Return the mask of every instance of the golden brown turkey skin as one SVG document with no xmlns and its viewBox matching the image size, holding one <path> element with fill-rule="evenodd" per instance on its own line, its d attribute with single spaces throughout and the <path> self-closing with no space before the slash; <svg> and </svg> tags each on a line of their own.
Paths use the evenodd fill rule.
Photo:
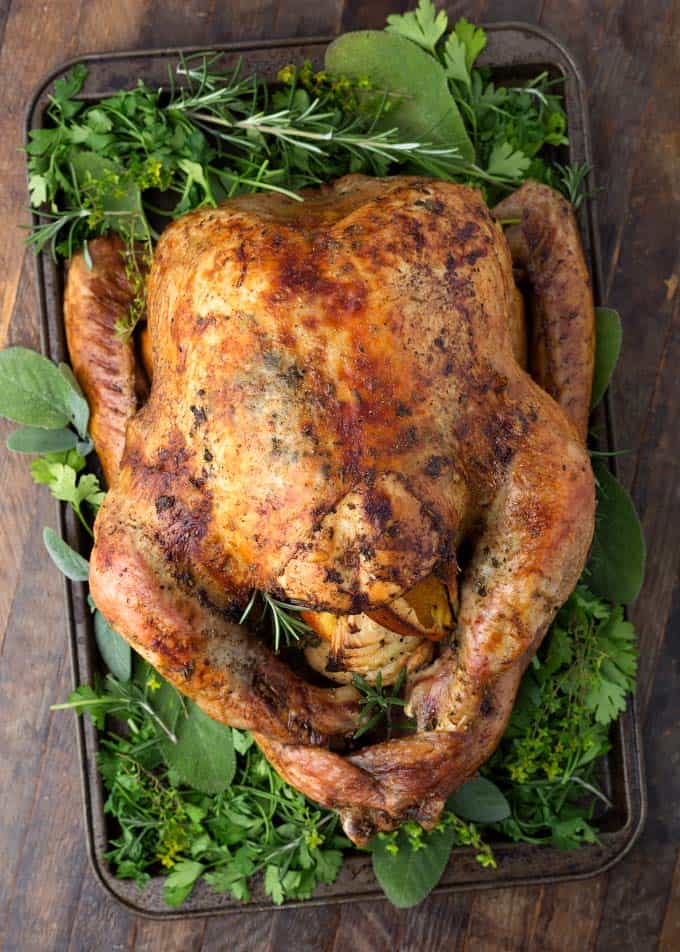
<svg viewBox="0 0 680 952">
<path fill-rule="evenodd" d="M 519 218 L 520 222 L 507 230 L 506 235 L 515 263 L 526 269 L 532 288 L 532 315 L 531 371 L 534 378 L 558 403 L 576 426 L 584 441 L 587 433 L 594 360 L 594 309 L 591 285 L 573 209 L 566 199 L 548 186 L 530 180 L 493 208 L 496 218 Z"/>
<path fill-rule="evenodd" d="M 534 649 L 582 570 L 593 529 L 594 495 L 592 471 L 581 438 L 563 410 L 517 365 L 510 330 L 514 288 L 508 245 L 477 191 L 430 179 L 347 177 L 296 202 L 277 196 L 248 196 L 183 217 L 164 233 L 156 253 L 149 286 L 149 321 L 154 377 L 150 401 L 130 422 L 121 473 L 98 515 L 91 564 L 92 596 L 111 623 L 165 676 L 217 718 L 259 732 L 258 741 L 282 774 L 315 799 L 341 810 L 347 831 L 358 841 L 407 817 L 433 821 L 446 795 L 475 771 L 499 740 L 527 653 Z M 434 570 L 442 577 L 455 575 L 460 543 L 472 553 L 461 557 L 460 606 L 455 642 L 408 682 L 409 706 L 421 732 L 343 757 L 334 751 L 355 727 L 359 713 L 353 689 L 311 687 L 285 667 L 264 644 L 233 622 L 254 586 L 314 608 L 347 615 L 385 606 Z"/>
<path fill-rule="evenodd" d="M 118 237 L 96 239 L 88 243 L 92 268 L 87 265 L 83 252 L 79 252 L 70 260 L 64 296 L 64 321 L 72 369 L 90 405 L 89 430 L 96 447 L 108 486 L 119 470 L 125 444 L 125 432 L 127 423 L 137 410 L 134 348 L 131 341 L 121 339 L 115 332 L 116 323 L 125 317 L 135 295 L 125 271 L 124 244 Z"/>
</svg>

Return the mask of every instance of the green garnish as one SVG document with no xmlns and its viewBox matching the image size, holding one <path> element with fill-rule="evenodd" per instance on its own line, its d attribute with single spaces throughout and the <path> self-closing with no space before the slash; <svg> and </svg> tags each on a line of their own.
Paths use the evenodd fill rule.
<svg viewBox="0 0 680 952">
<path fill-rule="evenodd" d="M 297 614 L 305 610 L 304 606 L 299 606 L 278 600 L 266 592 L 254 589 L 248 602 L 241 616 L 239 623 L 243 623 L 249 618 L 258 598 L 262 600 L 264 606 L 258 624 L 268 615 L 271 621 L 275 653 L 279 653 L 282 638 L 287 648 L 300 642 L 303 637 L 309 634 L 313 630 Z"/>
<path fill-rule="evenodd" d="M 398 676 L 390 691 L 382 684 L 382 671 L 377 672 L 375 684 L 371 684 L 358 674 L 352 674 L 352 683 L 362 696 L 359 725 L 354 735 L 355 740 L 376 727 L 385 719 L 387 737 L 391 736 L 392 726 L 392 708 L 404 708 L 405 700 L 399 696 L 402 691 L 406 674 L 405 666 L 400 671 Z"/>
<path fill-rule="evenodd" d="M 90 714 L 101 731 L 98 764 L 107 791 L 106 812 L 117 825 L 107 856 L 117 877 L 134 879 L 141 888 L 160 867 L 165 870 L 164 898 L 171 907 L 181 905 L 201 876 L 215 892 L 230 894 L 236 900 L 249 901 L 249 881 L 260 872 L 265 892 L 277 905 L 286 900 L 310 898 L 318 882 L 332 883 L 342 863 L 342 851 L 351 845 L 340 832 L 337 814 L 317 807 L 283 781 L 255 746 L 251 735 L 211 721 L 137 657 L 133 683 L 123 686 L 110 675 L 94 689 L 83 686 L 55 709 L 69 708 Z M 207 729 L 217 734 L 207 743 L 182 750 L 182 736 L 188 731 L 198 734 Z M 186 782 L 187 770 L 194 774 L 200 765 L 202 791 Z M 105 723 L 105 714 L 115 715 L 116 720 Z"/>
</svg>

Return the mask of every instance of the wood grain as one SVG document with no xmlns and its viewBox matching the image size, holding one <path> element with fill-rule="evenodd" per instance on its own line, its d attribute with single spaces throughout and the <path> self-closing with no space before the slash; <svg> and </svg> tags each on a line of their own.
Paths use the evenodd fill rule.
<svg viewBox="0 0 680 952">
<path fill-rule="evenodd" d="M 680 731 L 677 714 L 680 691 L 680 525 L 679 484 L 680 344 L 678 222 L 680 209 L 679 30 L 677 0 L 457 0 L 446 5 L 450 15 L 482 20 L 521 19 L 547 27 L 571 48 L 588 81 L 607 301 L 621 310 L 625 327 L 624 350 L 613 394 L 620 446 L 631 451 L 620 459 L 620 471 L 641 512 L 650 550 L 647 580 L 634 612 L 642 647 L 639 699 L 644 710 L 650 808 L 646 831 L 628 856 L 611 872 L 592 881 L 430 898 L 414 911 L 400 912 L 381 902 L 167 923 L 138 920 L 104 895 L 89 868 L 85 852 L 72 716 L 51 714 L 48 706 L 65 696 L 69 682 L 61 582 L 41 548 L 40 528 L 55 521 L 51 499 L 30 482 L 24 460 L 0 451 L 0 648 L 0 788 L 4 792 L 0 823 L 0 935 L 9 950 L 192 950 L 345 952 L 469 950 L 639 950 L 680 948 Z M 26 222 L 25 174 L 20 148 L 24 107 L 41 76 L 64 59 L 89 51 L 213 43 L 231 39 L 314 35 L 381 26 L 387 13 L 413 5 L 402 0 L 238 0 L 123 0 L 115 5 L 106 0 L 0 0 L 0 74 L 3 78 L 0 118 L 0 209 L 6 237 L 0 248 L 0 343 L 38 344 L 33 270 L 16 226 Z"/>
</svg>

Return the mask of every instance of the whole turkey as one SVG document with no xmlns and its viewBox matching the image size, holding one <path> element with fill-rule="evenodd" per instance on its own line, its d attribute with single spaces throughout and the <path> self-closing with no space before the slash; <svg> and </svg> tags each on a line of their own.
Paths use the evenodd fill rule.
<svg viewBox="0 0 680 952">
<path fill-rule="evenodd" d="M 96 521 L 90 575 L 91 595 L 112 626 L 166 678 L 217 720 L 254 731 L 257 742 L 285 779 L 317 801 L 340 811 L 346 832 L 358 844 L 408 818 L 434 824 L 448 795 L 476 771 L 500 740 L 522 672 L 583 569 L 593 530 L 594 484 L 585 442 L 593 358 L 593 303 L 574 216 L 567 202 L 545 186 L 529 182 L 491 212 L 477 190 L 425 178 L 348 176 L 329 186 L 302 191 L 300 201 L 274 194 L 248 195 L 186 215 L 167 228 L 157 246 L 148 282 L 148 337 L 139 348 L 153 382 L 146 400 L 132 341 L 122 341 L 112 330 L 131 293 L 116 238 L 90 243 L 91 267 L 78 255 L 70 265 L 65 312 L 72 362 L 93 407 L 92 431 L 112 485 Z M 416 732 L 352 740 L 362 714 L 351 672 L 394 682 L 405 667 L 406 713 L 416 720 Z M 316 637 L 292 662 L 238 618 L 255 589 L 301 608 Z M 523 321 L 512 258 L 531 286 L 530 374 L 524 367 Z M 497 219 L 512 221 L 507 240 Z"/>
</svg>

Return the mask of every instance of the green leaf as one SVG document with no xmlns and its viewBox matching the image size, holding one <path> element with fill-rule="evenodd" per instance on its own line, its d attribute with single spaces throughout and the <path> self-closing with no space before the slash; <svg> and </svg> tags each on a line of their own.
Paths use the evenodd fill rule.
<svg viewBox="0 0 680 952">
<path fill-rule="evenodd" d="M 204 869 L 203 864 L 190 860 L 183 860 L 175 865 L 165 880 L 163 890 L 164 900 L 169 906 L 174 907 L 181 905 L 191 892 L 194 886 Z"/>
<path fill-rule="evenodd" d="M 143 239 L 148 235 L 142 204 L 140 189 L 121 165 L 94 152 L 74 150 L 70 160 L 79 185 L 85 189 L 94 187 L 99 189 L 98 196 L 105 212 L 116 213 L 117 217 L 113 221 L 113 227 L 118 231 L 131 232 L 134 238 Z M 126 212 L 130 215 L 120 215 Z"/>
<path fill-rule="evenodd" d="M 456 81 L 461 82 L 469 87 L 471 82 L 470 74 L 466 64 L 466 50 L 464 45 L 455 33 L 451 33 L 447 39 L 444 51 L 444 58 L 446 73 L 448 77 Z"/>
<path fill-rule="evenodd" d="M 486 34 L 481 28 L 477 28 L 463 17 L 456 24 L 453 31 L 447 39 L 444 51 L 444 58 L 447 75 L 452 79 L 463 83 L 471 88 L 471 68 L 474 62 L 486 45 Z"/>
<path fill-rule="evenodd" d="M 48 189 L 48 181 L 43 175 L 36 173 L 29 174 L 29 184 L 28 182 L 30 200 L 30 204 L 35 208 L 39 207 L 47 201 Z"/>
<path fill-rule="evenodd" d="M 361 31 L 341 35 L 328 46 L 325 57 L 325 66 L 329 72 L 359 79 L 366 78 L 377 90 L 386 90 L 397 96 L 388 112 L 380 118 L 377 127 L 382 130 L 397 127 L 401 134 L 436 146 L 457 147 L 463 160 L 474 160 L 474 150 L 455 102 L 449 91 L 446 75 L 441 64 L 409 40 L 401 36 L 378 31 Z"/>
<path fill-rule="evenodd" d="M 477 777 L 464 784 L 457 792 L 450 796 L 447 802 L 447 808 L 464 819 L 478 823 L 491 823 L 500 821 L 510 816 L 511 810 L 507 800 L 498 787 L 489 780 L 483 777 Z"/>
<path fill-rule="evenodd" d="M 264 888 L 265 892 L 272 900 L 277 905 L 282 905 L 284 898 L 284 894 L 281 879 L 281 868 L 275 865 L 268 865 L 265 870 L 264 883 Z"/>
<path fill-rule="evenodd" d="M 238 754 L 243 755 L 247 752 L 254 743 L 254 739 L 250 732 L 242 731 L 234 728 L 232 731 L 234 748 Z"/>
<path fill-rule="evenodd" d="M 230 786 L 235 770 L 235 758 L 231 728 L 213 720 L 191 701 L 187 701 L 189 716 L 179 720 L 175 729 L 178 741 L 175 745 L 168 738 L 161 739 L 161 747 L 167 766 L 176 772 L 183 782 L 204 793 L 211 794 L 220 793 Z"/>
<path fill-rule="evenodd" d="M 52 97 L 54 101 L 61 105 L 81 91 L 88 73 L 87 67 L 83 63 L 78 63 L 63 77 L 57 80 L 55 83 Z"/>
<path fill-rule="evenodd" d="M 608 387 L 619 357 L 622 339 L 622 327 L 620 317 L 616 310 L 600 307 L 595 309 L 596 324 L 595 353 L 594 369 L 591 400 L 591 408 L 595 407 L 601 400 Z"/>
<path fill-rule="evenodd" d="M 102 613 L 97 610 L 94 616 L 95 639 L 101 656 L 109 671 L 121 682 L 129 682 L 132 672 L 132 651 L 128 642 L 110 626 Z"/>
<path fill-rule="evenodd" d="M 37 352 L 21 347 L 13 347 L 0 352 L 0 415 L 19 423 L 49 429 L 63 429 L 70 422 L 76 425 L 81 436 L 85 438 L 89 410 L 86 402 L 72 387 L 57 367 L 49 360 Z"/>
<path fill-rule="evenodd" d="M 485 31 L 481 28 L 476 26 L 463 17 L 458 20 L 454 27 L 454 33 L 465 47 L 466 63 L 467 69 L 470 70 L 476 60 L 485 47 L 487 41 Z"/>
<path fill-rule="evenodd" d="M 7 448 L 15 452 L 29 454 L 36 453 L 57 452 L 77 447 L 78 439 L 76 433 L 69 429 L 48 430 L 37 427 L 25 427 L 11 432 L 6 441 Z"/>
<path fill-rule="evenodd" d="M 637 597 L 644 578 L 645 562 L 645 543 L 641 525 L 631 498 L 626 490 L 611 473 L 606 465 L 596 461 L 593 466 L 597 480 L 597 506 L 595 532 L 588 564 L 588 586 L 597 594 L 615 603 L 630 603 Z"/>
<path fill-rule="evenodd" d="M 386 32 L 402 36 L 414 42 L 434 55 L 436 54 L 436 44 L 446 31 L 448 24 L 448 17 L 444 10 L 437 11 L 431 0 L 420 0 L 417 9 L 406 13 L 402 15 L 394 14 L 388 16 Z"/>
<path fill-rule="evenodd" d="M 494 146 L 491 152 L 487 169 L 490 174 L 518 180 L 522 179 L 524 174 L 531 164 L 531 160 L 520 150 L 513 151 L 512 147 L 507 141 Z"/>
<path fill-rule="evenodd" d="M 89 574 L 89 563 L 80 554 L 75 551 L 50 528 L 46 526 L 43 531 L 43 540 L 48 552 L 56 566 L 69 579 L 76 582 L 83 582 L 88 580 Z"/>
<path fill-rule="evenodd" d="M 89 713 L 94 724 L 98 729 L 104 730 L 106 719 L 106 713 L 104 708 L 100 703 L 100 696 L 90 685 L 81 685 L 68 695 L 67 701 L 69 705 L 73 705 L 73 708 L 77 714 Z"/>
<path fill-rule="evenodd" d="M 149 702 L 167 728 L 174 732 L 180 716 L 185 716 L 184 703 L 178 691 L 168 682 L 164 680 L 150 668 L 149 673 L 156 679 L 160 680 L 160 687 L 155 690 L 149 692 Z"/>
<path fill-rule="evenodd" d="M 436 830 L 423 837 L 423 846 L 415 850 L 410 846 L 407 834 L 402 829 L 397 833 L 396 843 L 398 850 L 396 854 L 389 849 L 391 842 L 378 836 L 372 843 L 372 855 L 373 867 L 376 877 L 387 897 L 397 908 L 409 908 L 420 902 L 430 893 L 441 877 L 449 859 L 454 842 L 455 836 L 453 829 L 448 828 L 443 830 Z"/>
<path fill-rule="evenodd" d="M 558 849 L 567 850 L 576 848 L 585 843 L 597 843 L 597 837 L 595 831 L 583 817 L 565 818 L 555 823 L 552 828 L 552 842 Z"/>
</svg>

